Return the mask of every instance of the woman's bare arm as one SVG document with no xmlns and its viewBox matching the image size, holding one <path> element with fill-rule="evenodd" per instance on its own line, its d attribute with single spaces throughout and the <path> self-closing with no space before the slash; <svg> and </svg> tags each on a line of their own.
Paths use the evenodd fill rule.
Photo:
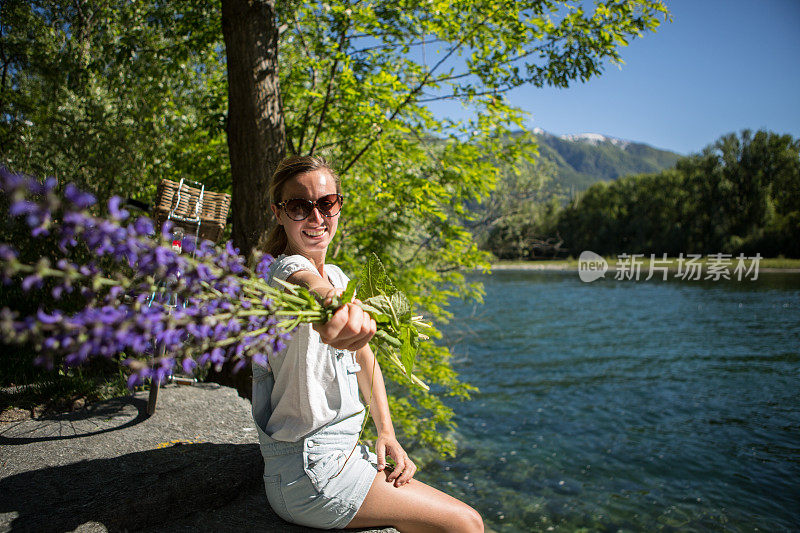
<svg viewBox="0 0 800 533">
<path fill-rule="evenodd" d="M 386 479 L 399 487 L 410 481 L 415 473 L 417 468 L 397 440 L 391 418 L 385 384 L 379 364 L 368 344 L 367 345 L 356 352 L 356 359 L 361 368 L 357 375 L 359 387 L 363 398 L 370 406 L 371 415 L 378 431 L 378 437 L 375 448 L 378 459 L 378 469 L 383 470 L 386 465 L 386 455 L 390 456 L 394 459 L 396 466 Z"/>
</svg>

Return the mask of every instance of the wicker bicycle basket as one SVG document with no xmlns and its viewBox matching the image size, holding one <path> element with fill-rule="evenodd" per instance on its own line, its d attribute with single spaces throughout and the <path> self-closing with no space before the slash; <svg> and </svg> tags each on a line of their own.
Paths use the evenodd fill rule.
<svg viewBox="0 0 800 533">
<path fill-rule="evenodd" d="M 156 227 L 160 228 L 167 219 L 172 220 L 175 225 L 184 229 L 187 235 L 193 235 L 197 233 L 199 224 L 199 237 L 216 242 L 220 239 L 226 223 L 231 201 L 231 195 L 224 193 L 219 193 L 206 190 L 199 183 L 191 182 L 201 187 L 188 186 L 185 180 L 180 183 L 163 178 L 158 187 L 154 216 Z"/>
</svg>

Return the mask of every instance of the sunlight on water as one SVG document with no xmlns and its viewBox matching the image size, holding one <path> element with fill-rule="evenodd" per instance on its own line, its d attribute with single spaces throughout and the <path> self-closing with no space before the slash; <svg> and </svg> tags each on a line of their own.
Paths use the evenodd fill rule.
<svg viewBox="0 0 800 533">
<path fill-rule="evenodd" d="M 504 271 L 483 278 L 487 292 L 484 306 L 452 304 L 457 317 L 443 329 L 462 379 L 481 388 L 470 402 L 454 404 L 458 415 L 459 457 L 430 464 L 419 477 L 468 501 L 480 510 L 492 529 L 500 531 L 564 530 L 728 530 L 735 531 L 799 529 L 800 525 L 800 305 L 800 275 L 764 274 L 755 282 L 614 281 L 580 282 L 576 273 Z"/>
</svg>

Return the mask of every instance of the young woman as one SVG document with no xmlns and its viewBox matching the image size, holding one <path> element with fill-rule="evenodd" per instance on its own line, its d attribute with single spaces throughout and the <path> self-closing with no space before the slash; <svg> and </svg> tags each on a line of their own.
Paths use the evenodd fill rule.
<svg viewBox="0 0 800 533">
<path fill-rule="evenodd" d="M 381 369 L 367 343 L 376 331 L 375 321 L 356 304 L 345 304 L 323 325 L 299 325 L 285 349 L 270 356 L 268 368 L 253 366 L 253 410 L 265 463 L 265 488 L 270 503 L 275 512 L 289 522 L 320 528 L 344 528 L 393 526 L 403 532 L 426 531 L 483 532 L 483 523 L 479 514 L 468 505 L 412 478 L 417 469 L 395 437 Z M 324 299 L 344 290 L 349 279 L 337 266 L 325 263 L 327 249 L 335 234 L 343 201 L 337 175 L 321 157 L 292 157 L 283 161 L 275 172 L 270 189 L 272 209 L 278 224 L 267 241 L 266 251 L 276 257 L 270 272 L 272 285 L 277 278 L 304 286 Z M 370 411 L 378 431 L 375 454 L 356 442 L 366 413 L 358 393 L 372 405 Z M 386 457 L 395 459 L 395 469 L 387 468 Z"/>
</svg>

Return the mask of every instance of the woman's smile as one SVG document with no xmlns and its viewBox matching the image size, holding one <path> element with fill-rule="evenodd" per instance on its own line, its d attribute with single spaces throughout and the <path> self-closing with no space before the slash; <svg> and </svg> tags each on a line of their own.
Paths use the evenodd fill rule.
<svg viewBox="0 0 800 533">
<path fill-rule="evenodd" d="M 323 228 L 313 229 L 309 229 L 303 230 L 303 233 L 307 236 L 313 238 L 317 238 L 322 236 L 327 232 L 327 228 L 325 227 L 321 227 Z"/>
</svg>

